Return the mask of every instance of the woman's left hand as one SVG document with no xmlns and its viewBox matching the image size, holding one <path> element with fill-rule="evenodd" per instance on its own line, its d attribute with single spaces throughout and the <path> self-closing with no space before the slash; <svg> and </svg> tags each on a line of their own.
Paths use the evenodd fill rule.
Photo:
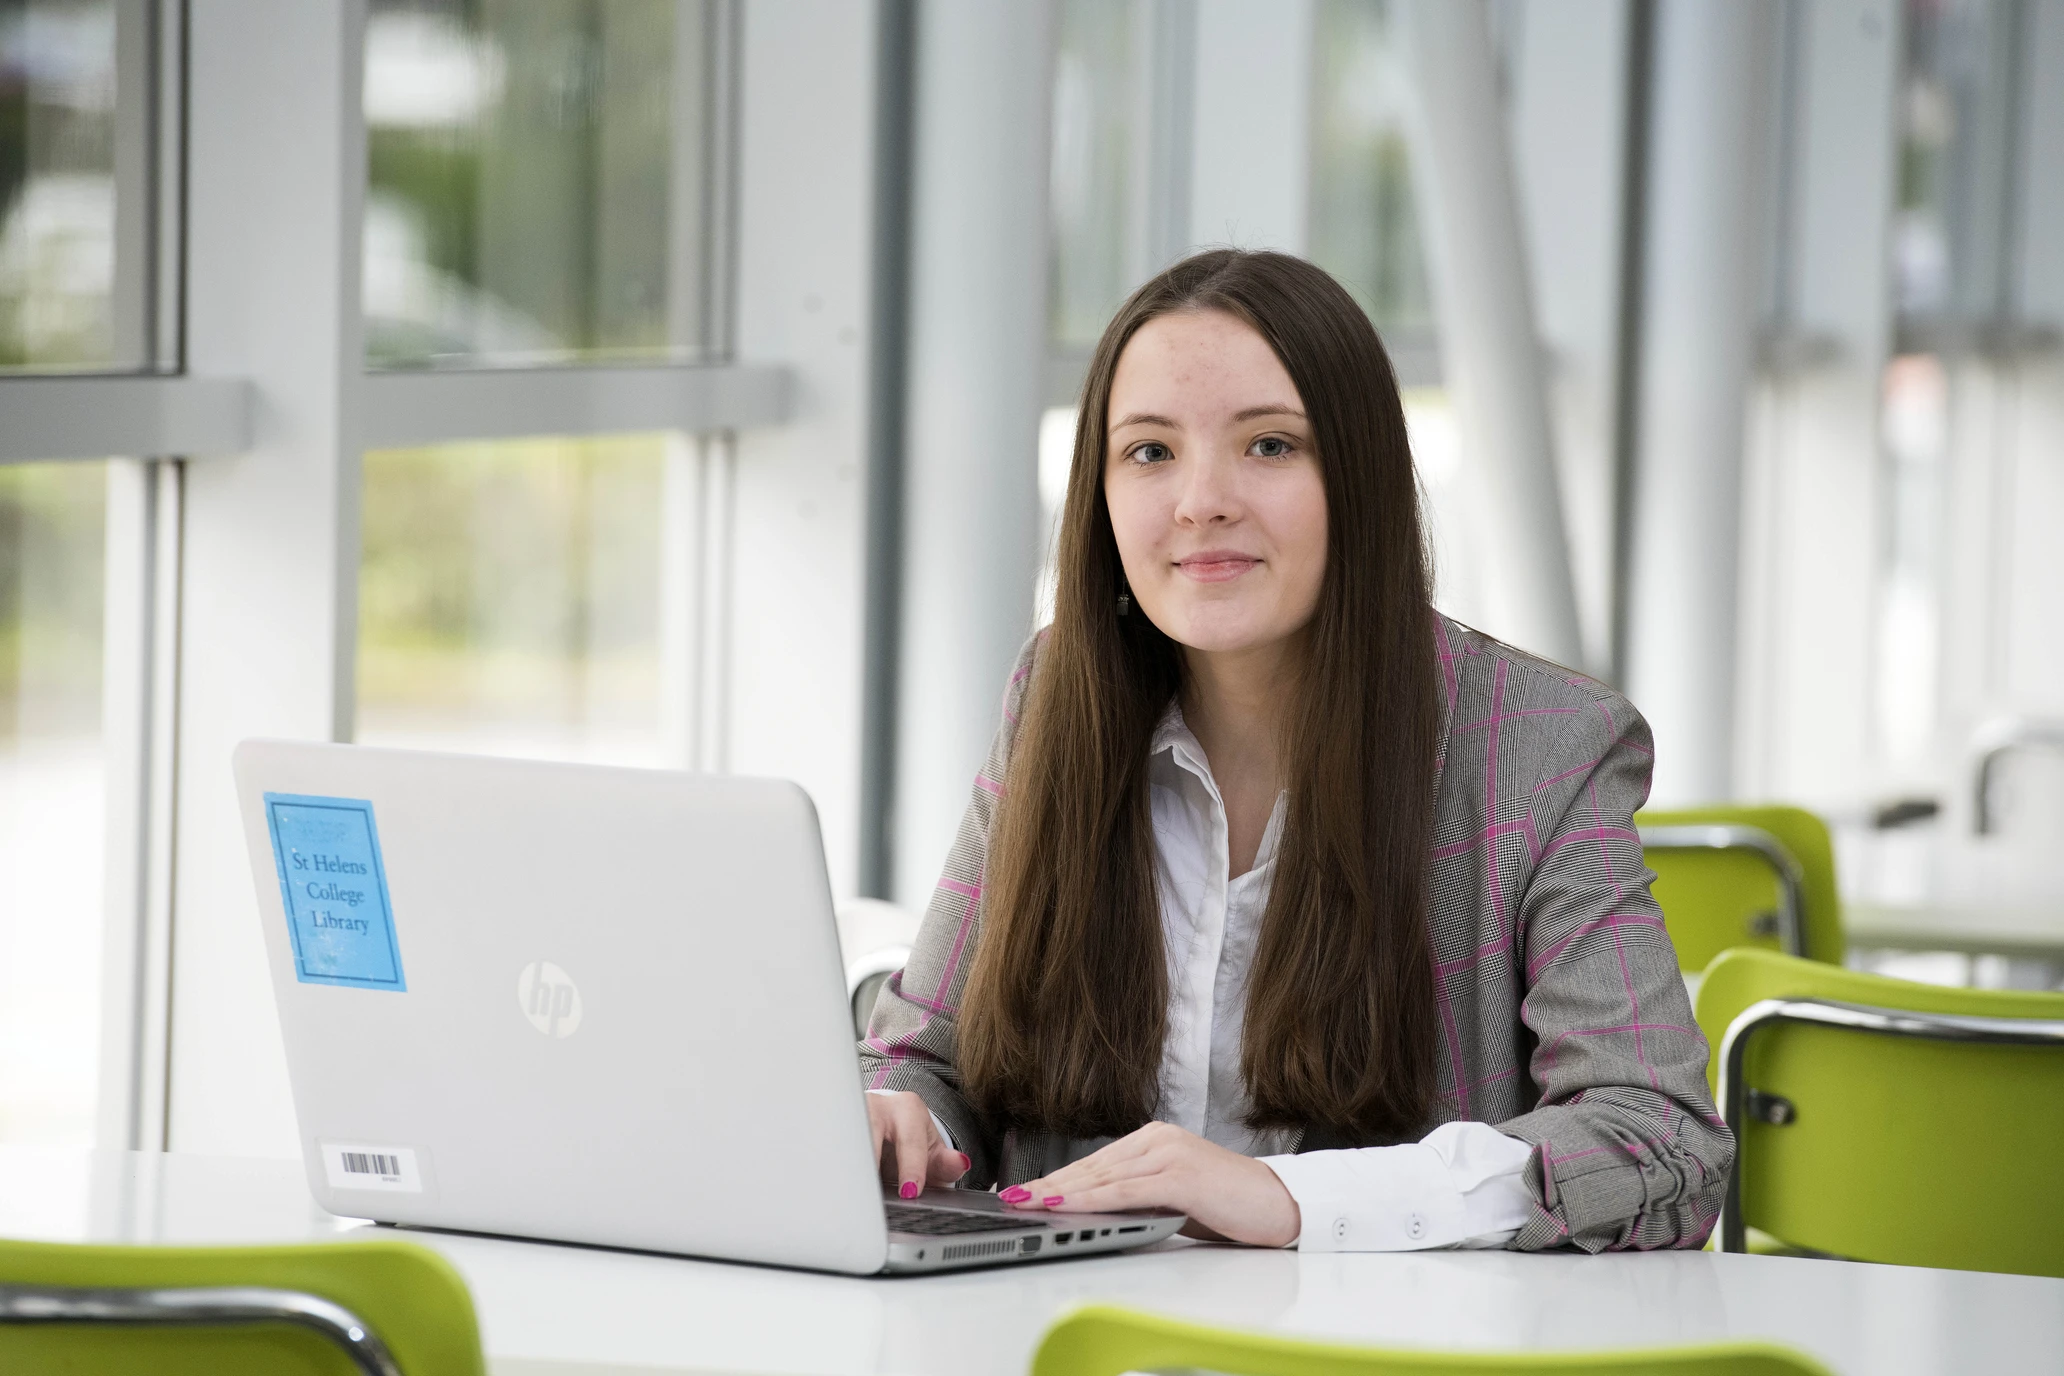
<svg viewBox="0 0 2064 1376">
<path fill-rule="evenodd" d="M 1189 1214 L 1184 1234 L 1265 1246 L 1285 1246 L 1301 1233 L 1301 1211 L 1272 1168 L 1167 1123 L 1153 1122 L 1052 1174 L 1000 1192 L 1003 1201 L 1022 1209 L 1042 1209 L 1064 1214 L 1165 1207 Z"/>
</svg>

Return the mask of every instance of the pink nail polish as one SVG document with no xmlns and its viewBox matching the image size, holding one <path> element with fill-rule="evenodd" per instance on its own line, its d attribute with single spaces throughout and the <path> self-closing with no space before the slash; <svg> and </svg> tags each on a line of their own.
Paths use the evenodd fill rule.
<svg viewBox="0 0 2064 1376">
<path fill-rule="evenodd" d="M 1045 1197 L 1042 1201 L 1043 1205 L 1050 1207 L 1061 1205 L 1064 1201 L 1064 1196 L 1056 1195 Z"/>
<path fill-rule="evenodd" d="M 904 1181 L 900 1187 L 900 1197 L 907 1200 L 917 1198 L 921 1191 L 918 1183 L 913 1181 Z"/>
<path fill-rule="evenodd" d="M 963 1173 L 972 1168 L 972 1158 L 965 1153 L 955 1153 L 959 1158 Z"/>
<path fill-rule="evenodd" d="M 1022 1186 L 1013 1186 L 1001 1191 L 999 1197 L 1004 1202 L 1014 1204 L 1028 1202 L 1032 1196 L 1029 1190 Z"/>
</svg>

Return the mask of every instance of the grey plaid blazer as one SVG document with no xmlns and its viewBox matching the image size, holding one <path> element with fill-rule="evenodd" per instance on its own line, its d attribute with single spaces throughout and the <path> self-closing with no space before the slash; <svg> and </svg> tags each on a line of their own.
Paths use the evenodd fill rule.
<svg viewBox="0 0 2064 1376">
<path fill-rule="evenodd" d="M 1710 1233 L 1735 1147 L 1706 1090 L 1707 1045 L 1694 1020 L 1631 818 L 1648 794 L 1653 756 L 1650 730 L 1626 699 L 1602 685 L 1437 617 L 1445 712 L 1428 904 L 1442 1031 L 1441 1103 L 1425 1131 L 1448 1119 L 1480 1119 L 1534 1147 L 1525 1177 L 1537 1209 L 1510 1245 L 1525 1250 L 1572 1244 L 1587 1251 L 1699 1246 Z M 955 1060 L 956 1014 L 981 933 L 986 844 L 1039 639 L 1023 651 L 1006 693 L 1003 721 L 905 969 L 883 988 L 860 1054 L 869 1087 L 917 1092 L 973 1158 L 970 1184 L 1028 1181 L 1101 1145 L 984 1128 L 960 1092 Z M 1305 1133 L 1298 1150 L 1366 1145 Z"/>
</svg>

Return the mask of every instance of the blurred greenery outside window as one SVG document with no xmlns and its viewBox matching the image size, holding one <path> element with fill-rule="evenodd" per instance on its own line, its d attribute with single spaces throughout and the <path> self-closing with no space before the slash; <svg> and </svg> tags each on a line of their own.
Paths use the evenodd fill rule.
<svg viewBox="0 0 2064 1376">
<path fill-rule="evenodd" d="M 106 464 L 95 462 L 0 465 L 0 1141 L 85 1146 L 93 1144 L 98 1076 L 105 773 L 102 746 L 102 660 Z"/>
<path fill-rule="evenodd" d="M 368 19 L 364 97 L 369 140 L 363 283 L 368 363 L 378 368 L 700 359 L 710 352 L 712 303 L 705 269 L 714 218 L 709 151 L 713 5 L 673 0 L 374 0 Z"/>
<path fill-rule="evenodd" d="M 638 435 L 579 440 L 545 439 L 372 452 L 365 456 L 356 737 L 363 742 L 629 764 L 658 764 L 660 749 L 658 605 L 661 561 L 661 499 L 670 442 L 666 436 Z"/>
<path fill-rule="evenodd" d="M 0 369 L 86 369 L 118 362 L 114 336 L 115 230 L 115 12 L 110 0 L 0 0 Z"/>
<path fill-rule="evenodd" d="M 1150 0 L 1062 0 L 1059 12 L 1054 76 L 1051 155 L 1050 346 L 1061 354 L 1088 353 L 1116 308 L 1145 275 L 1145 198 L 1150 120 L 1146 46 L 1150 41 Z"/>
<path fill-rule="evenodd" d="M 1391 0 L 1319 0 L 1315 12 L 1315 58 L 1309 218 L 1309 257 L 1345 284 L 1391 346 L 1430 343 L 1435 331 L 1405 131 L 1409 83 Z"/>
<path fill-rule="evenodd" d="M 701 361 L 717 354 L 711 92 L 715 6 L 685 0 L 374 0 L 368 20 L 365 86 L 368 147 L 364 293 L 368 366 L 401 368 Z M 365 742 L 637 764 L 660 761 L 658 616 L 662 489 L 677 436 L 636 435 L 490 442 L 369 453 L 364 457 L 356 736 Z"/>
</svg>

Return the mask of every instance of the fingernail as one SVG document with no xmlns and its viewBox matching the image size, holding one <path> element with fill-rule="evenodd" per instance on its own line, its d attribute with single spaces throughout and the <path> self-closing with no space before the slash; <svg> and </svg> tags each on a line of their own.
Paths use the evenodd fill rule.
<svg viewBox="0 0 2064 1376">
<path fill-rule="evenodd" d="M 901 1184 L 899 1191 L 901 1198 L 908 1200 L 917 1198 L 921 1191 L 918 1183 L 913 1181 L 906 1181 Z"/>
<path fill-rule="evenodd" d="M 972 1159 L 967 1153 L 956 1153 L 959 1159 L 963 1173 L 970 1169 L 972 1165 Z"/>
<path fill-rule="evenodd" d="M 1000 1192 L 999 1198 L 1004 1202 L 1014 1204 L 1027 1202 L 1032 1197 L 1030 1191 L 1022 1186 L 1012 1186 Z"/>
<path fill-rule="evenodd" d="M 1050 1207 L 1062 1204 L 1064 1201 L 1064 1196 L 1058 1195 L 1043 1198 L 1042 1202 L 1045 1206 Z"/>
</svg>

